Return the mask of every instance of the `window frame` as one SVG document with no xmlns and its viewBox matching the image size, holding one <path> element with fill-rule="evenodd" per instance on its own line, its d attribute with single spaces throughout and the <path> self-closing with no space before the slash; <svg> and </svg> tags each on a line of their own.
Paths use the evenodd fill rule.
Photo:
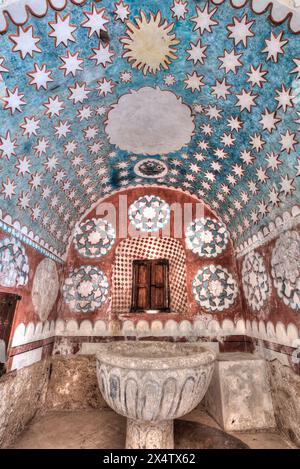
<svg viewBox="0 0 300 469">
<path fill-rule="evenodd" d="M 164 313 L 170 313 L 170 303 L 169 264 L 169 260 L 164 258 L 150 260 L 148 259 L 137 259 L 132 261 L 132 292 L 130 313 L 139 313 L 153 311 Z M 164 298 L 162 308 L 153 307 L 152 289 L 155 288 L 163 288 L 163 292 Z M 147 307 L 143 308 L 139 307 L 137 297 L 138 289 L 138 288 L 147 287 Z M 163 283 L 159 282 L 153 282 L 153 269 L 159 264 L 163 265 L 164 271 L 163 273 L 164 277 Z M 137 283 L 138 266 L 143 265 L 147 266 L 147 282 L 142 284 Z"/>
</svg>

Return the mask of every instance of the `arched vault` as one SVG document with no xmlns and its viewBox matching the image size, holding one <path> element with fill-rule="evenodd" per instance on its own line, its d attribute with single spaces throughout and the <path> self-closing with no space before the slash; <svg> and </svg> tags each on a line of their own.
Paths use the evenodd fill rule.
<svg viewBox="0 0 300 469">
<path fill-rule="evenodd" d="M 64 253 L 74 225 L 99 198 L 126 187 L 153 183 L 184 190 L 194 194 L 211 207 L 226 224 L 234 240 L 243 241 L 290 207 L 299 203 L 300 49 L 300 14 L 295 1 L 239 0 L 172 0 L 116 1 L 8 0 L 0 8 L 0 29 L 2 33 L 0 51 L 0 207 L 1 228 L 14 229 L 58 256 Z"/>
</svg>

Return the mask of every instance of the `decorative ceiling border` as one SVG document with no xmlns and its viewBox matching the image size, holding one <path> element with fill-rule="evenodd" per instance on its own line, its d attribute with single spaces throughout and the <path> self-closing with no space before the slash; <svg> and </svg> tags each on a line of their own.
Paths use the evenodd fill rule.
<svg viewBox="0 0 300 469">
<path fill-rule="evenodd" d="M 278 236 L 285 231 L 293 228 L 300 224 L 300 207 L 296 205 L 291 208 L 290 212 L 286 211 L 280 216 L 277 216 L 275 220 L 270 222 L 268 225 L 262 228 L 255 234 L 244 242 L 235 248 L 235 252 L 238 259 L 246 255 L 246 254 L 259 247 L 274 239 Z"/>
<path fill-rule="evenodd" d="M 46 15 L 49 7 L 57 11 L 63 10 L 69 1 L 78 6 L 83 5 L 87 0 L 7 0 L 6 4 L 0 6 L 0 33 L 6 32 L 9 26 L 9 20 L 18 26 L 23 25 L 28 21 L 30 14 L 37 17 L 42 17 Z M 231 5 L 236 8 L 242 8 L 249 1 L 251 2 L 251 7 L 254 13 L 259 14 L 263 14 L 269 10 L 269 19 L 275 24 L 281 24 L 287 20 L 290 31 L 296 34 L 300 33 L 300 10 L 281 3 L 277 0 L 211 0 L 215 5 L 219 5 L 226 1 L 230 1 Z M 98 2 L 100 0 L 94 0 Z"/>
<path fill-rule="evenodd" d="M 43 255 L 57 262 L 62 263 L 65 261 L 63 259 L 55 249 L 50 246 L 42 239 L 31 231 L 28 232 L 27 226 L 21 226 L 17 220 L 13 221 L 9 215 L 4 216 L 0 208 L 0 229 L 18 239 L 24 243 L 30 246 L 39 252 Z"/>
<path fill-rule="evenodd" d="M 230 4 L 234 7 L 238 9 L 244 7 L 248 1 L 250 2 L 250 6 L 253 12 L 259 15 L 263 14 L 269 11 L 269 19 L 276 25 L 282 24 L 286 21 L 288 22 L 288 26 L 291 32 L 295 34 L 300 34 L 300 8 L 294 8 L 284 4 L 277 0 L 229 0 Z M 228 0 L 216 0 L 211 0 L 215 5 L 219 5 L 223 3 Z"/>
<path fill-rule="evenodd" d="M 18 26 L 23 25 L 28 21 L 30 15 L 32 15 L 40 18 L 46 15 L 49 7 L 57 11 L 60 11 L 64 9 L 69 1 L 73 3 L 74 5 L 79 6 L 83 5 L 87 0 L 10 0 L 6 0 L 6 4 L 0 6 L 0 32 L 2 33 L 6 32 L 9 26 L 9 20 Z"/>
</svg>

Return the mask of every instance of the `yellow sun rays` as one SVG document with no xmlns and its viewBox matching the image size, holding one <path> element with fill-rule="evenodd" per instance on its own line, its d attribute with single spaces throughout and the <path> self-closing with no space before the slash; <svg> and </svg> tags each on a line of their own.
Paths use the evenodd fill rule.
<svg viewBox="0 0 300 469">
<path fill-rule="evenodd" d="M 141 9 L 140 16 L 134 18 L 135 22 L 127 22 L 126 37 L 120 39 L 125 51 L 123 55 L 133 67 L 142 71 L 144 75 L 151 73 L 155 74 L 162 68 L 167 69 L 172 60 L 177 59 L 175 46 L 180 42 L 177 38 L 175 33 L 171 33 L 174 23 L 168 23 L 166 19 L 163 22 L 160 11 L 155 16 L 151 11 L 149 21 L 145 13 Z"/>
</svg>

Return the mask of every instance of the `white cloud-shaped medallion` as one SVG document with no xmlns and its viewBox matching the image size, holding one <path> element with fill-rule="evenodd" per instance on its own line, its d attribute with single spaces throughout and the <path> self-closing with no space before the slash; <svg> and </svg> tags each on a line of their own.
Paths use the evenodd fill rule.
<svg viewBox="0 0 300 469">
<path fill-rule="evenodd" d="M 43 259 L 38 265 L 35 273 L 31 295 L 32 297 L 32 301 L 35 311 L 38 315 L 40 317 L 41 321 L 45 321 L 48 317 L 54 305 L 58 295 L 59 289 L 59 279 L 55 262 L 49 259 Z"/>
<path fill-rule="evenodd" d="M 177 97 L 173 92 L 150 87 L 144 87 L 138 90 L 132 90 L 127 94 L 121 96 L 118 102 L 114 104 L 109 112 L 105 127 L 106 133 L 110 142 L 123 150 L 137 154 L 151 155 L 164 154 L 177 151 L 190 142 L 195 128 L 194 120 L 190 109 L 187 105 L 183 103 L 181 98 Z"/>
</svg>

